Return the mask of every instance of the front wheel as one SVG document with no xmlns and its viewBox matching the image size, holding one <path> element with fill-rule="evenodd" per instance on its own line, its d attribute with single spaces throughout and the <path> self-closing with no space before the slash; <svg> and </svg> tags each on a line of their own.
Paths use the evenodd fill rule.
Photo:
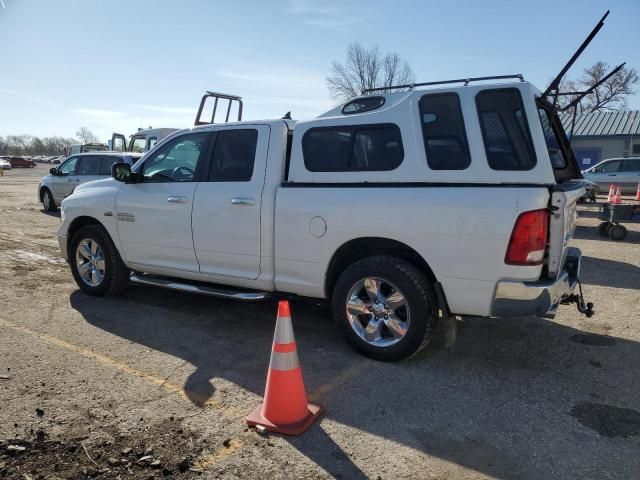
<svg viewBox="0 0 640 480">
<path fill-rule="evenodd" d="M 45 211 L 54 211 L 58 208 L 57 207 L 51 193 L 46 187 L 43 191 L 42 198 L 43 207 Z"/>
<path fill-rule="evenodd" d="M 333 290 L 332 305 L 335 319 L 347 341 L 359 352 L 373 359 L 384 361 L 398 361 L 411 356 L 423 349 L 432 338 L 437 318 L 437 304 L 432 285 L 425 276 L 410 263 L 400 258 L 383 255 L 363 259 L 347 267 L 338 280 Z"/>
<path fill-rule="evenodd" d="M 122 261 L 115 246 L 108 234 L 103 227 L 96 225 L 90 225 L 81 228 L 72 236 L 69 252 L 69 261 L 74 279 L 81 290 L 90 295 L 97 296 L 112 295 L 120 292 L 128 285 L 129 271 Z"/>
</svg>

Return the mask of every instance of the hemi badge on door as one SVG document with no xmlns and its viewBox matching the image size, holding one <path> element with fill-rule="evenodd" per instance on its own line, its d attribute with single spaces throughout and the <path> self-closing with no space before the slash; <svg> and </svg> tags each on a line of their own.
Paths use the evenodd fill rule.
<svg viewBox="0 0 640 480">
<path fill-rule="evenodd" d="M 118 221 L 131 222 L 135 222 L 135 215 L 131 213 L 121 212 L 117 212 L 117 219 Z"/>
<path fill-rule="evenodd" d="M 111 217 L 113 216 L 113 212 L 109 211 L 105 211 L 104 214 L 104 216 Z"/>
</svg>

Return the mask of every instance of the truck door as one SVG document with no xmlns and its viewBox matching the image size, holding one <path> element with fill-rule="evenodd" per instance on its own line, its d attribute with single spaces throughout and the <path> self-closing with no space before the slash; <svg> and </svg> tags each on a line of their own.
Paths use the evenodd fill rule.
<svg viewBox="0 0 640 480">
<path fill-rule="evenodd" d="M 126 139 L 124 135 L 117 133 L 113 133 L 112 135 L 111 150 L 119 152 L 126 152 L 127 150 Z"/>
<path fill-rule="evenodd" d="M 216 133 L 208 174 L 205 181 L 199 182 L 195 196 L 192 219 L 194 245 L 200 268 L 200 272 L 217 276 L 247 279 L 255 279 L 260 275 L 261 239 L 261 200 L 264 183 L 270 130 L 268 126 L 253 126 L 221 127 Z M 274 219 L 264 219 L 270 222 Z"/>
<path fill-rule="evenodd" d="M 149 266 L 158 269 L 168 269 L 192 272 L 198 272 L 199 268 L 194 251 L 191 224 L 191 214 L 197 182 L 200 177 L 203 166 L 203 160 L 211 132 L 198 132 L 181 135 L 173 139 L 146 159 L 136 170 L 137 183 L 124 184 L 119 191 L 116 201 L 116 216 L 118 232 L 126 260 L 143 268 Z"/>
</svg>

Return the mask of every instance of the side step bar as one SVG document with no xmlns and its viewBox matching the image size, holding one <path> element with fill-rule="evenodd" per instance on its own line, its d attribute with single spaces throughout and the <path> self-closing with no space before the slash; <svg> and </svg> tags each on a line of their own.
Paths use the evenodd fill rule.
<svg viewBox="0 0 640 480">
<path fill-rule="evenodd" d="M 267 298 L 268 293 L 259 291 L 253 292 L 243 292 L 212 287 L 179 282 L 165 278 L 133 273 L 130 277 L 130 281 L 135 284 L 153 286 L 173 290 L 189 293 L 199 294 L 209 296 L 250 302 L 263 300 Z"/>
</svg>

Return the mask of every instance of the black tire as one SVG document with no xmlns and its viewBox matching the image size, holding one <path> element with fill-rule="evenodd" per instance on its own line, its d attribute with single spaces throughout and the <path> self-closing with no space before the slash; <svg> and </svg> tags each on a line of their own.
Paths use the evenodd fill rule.
<svg viewBox="0 0 640 480">
<path fill-rule="evenodd" d="M 611 224 L 608 222 L 601 222 L 598 227 L 599 234 L 604 237 L 608 236 L 609 229 Z"/>
<path fill-rule="evenodd" d="M 611 239 L 615 241 L 620 241 L 626 238 L 628 232 L 626 228 L 624 226 L 620 225 L 612 225 L 608 232 Z"/>
<path fill-rule="evenodd" d="M 90 295 L 97 296 L 106 296 L 118 294 L 128 286 L 130 271 L 122 261 L 118 252 L 114 244 L 109 235 L 103 227 L 98 225 L 89 225 L 79 229 L 73 236 L 70 243 L 70 247 L 68 252 L 69 262 L 74 279 L 81 290 Z M 88 285 L 82 278 L 78 270 L 76 258 L 78 246 L 84 239 L 89 239 L 97 243 L 102 251 L 105 264 L 105 270 L 103 278 L 99 285 L 95 286 Z"/>
<path fill-rule="evenodd" d="M 42 192 L 41 198 L 44 211 L 57 211 L 57 206 L 49 189 L 45 187 Z"/>
<path fill-rule="evenodd" d="M 397 361 L 410 357 L 426 347 L 433 337 L 438 316 L 438 310 L 436 298 L 433 288 L 427 277 L 410 263 L 398 257 L 382 255 L 365 258 L 356 262 L 346 268 L 339 278 L 334 287 L 331 300 L 334 318 L 344 337 L 355 350 L 368 357 L 382 361 Z M 374 345 L 361 338 L 350 324 L 346 306 L 351 291 L 354 286 L 367 277 L 376 277 L 396 286 L 406 300 L 410 314 L 409 323 L 405 333 L 397 343 L 383 347 Z M 366 324 L 368 314 L 364 314 L 364 320 Z"/>
</svg>

